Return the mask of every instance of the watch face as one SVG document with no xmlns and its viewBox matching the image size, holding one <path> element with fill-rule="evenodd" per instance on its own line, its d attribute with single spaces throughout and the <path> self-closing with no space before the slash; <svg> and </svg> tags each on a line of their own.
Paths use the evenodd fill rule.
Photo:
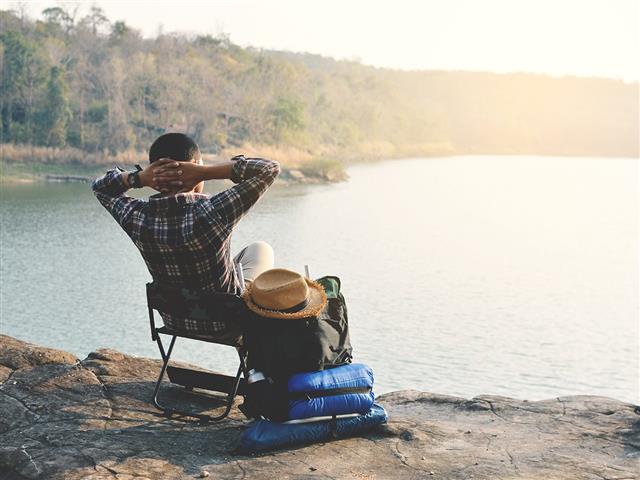
<svg viewBox="0 0 640 480">
<path fill-rule="evenodd" d="M 139 186 L 139 178 L 137 172 L 133 172 L 128 174 L 128 182 L 130 187 L 134 188 L 138 188 Z"/>
</svg>

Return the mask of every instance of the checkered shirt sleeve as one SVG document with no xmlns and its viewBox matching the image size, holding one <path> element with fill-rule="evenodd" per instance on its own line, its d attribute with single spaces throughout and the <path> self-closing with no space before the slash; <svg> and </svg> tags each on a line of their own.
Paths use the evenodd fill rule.
<svg viewBox="0 0 640 480">
<path fill-rule="evenodd" d="M 94 180 L 92 184 L 92 189 L 96 197 L 99 201 L 128 234 L 131 230 L 131 225 L 132 213 L 137 209 L 141 208 L 145 203 L 144 201 L 128 196 L 124 194 L 128 189 L 122 178 L 122 169 L 113 169 L 108 171 L 105 175 Z"/>
<path fill-rule="evenodd" d="M 279 162 L 260 158 L 247 158 L 240 156 L 234 157 L 235 163 L 232 168 L 231 179 L 236 185 L 212 197 L 211 202 L 214 209 L 229 229 L 233 228 L 269 187 L 273 183 L 280 172 Z"/>
</svg>

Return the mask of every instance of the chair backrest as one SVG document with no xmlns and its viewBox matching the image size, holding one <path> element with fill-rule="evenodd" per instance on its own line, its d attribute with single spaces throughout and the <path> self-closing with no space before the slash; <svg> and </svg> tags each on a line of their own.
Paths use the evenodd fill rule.
<svg viewBox="0 0 640 480">
<path fill-rule="evenodd" d="M 248 310 L 241 296 L 229 293 L 207 292 L 172 286 L 163 285 L 154 282 L 147 284 L 147 300 L 149 309 L 154 310 L 178 317 L 206 321 L 217 321 L 221 322 L 229 320 L 238 321 L 242 319 Z"/>
</svg>

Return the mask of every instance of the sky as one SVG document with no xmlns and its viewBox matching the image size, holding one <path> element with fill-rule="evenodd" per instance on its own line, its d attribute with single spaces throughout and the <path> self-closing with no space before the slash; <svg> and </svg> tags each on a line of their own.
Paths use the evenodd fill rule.
<svg viewBox="0 0 640 480">
<path fill-rule="evenodd" d="M 233 42 L 242 46 L 315 53 L 340 59 L 357 60 L 373 66 L 413 70 L 433 69 L 544 73 L 556 76 L 570 75 L 618 78 L 628 81 L 640 81 L 640 0 L 307 0 L 296 0 L 120 1 L 73 2 L 67 1 L 4 1 L 1 8 L 14 8 L 22 4 L 31 17 L 38 18 L 42 9 L 53 6 L 80 6 L 80 17 L 92 4 L 102 8 L 112 21 L 121 20 L 141 31 L 145 37 L 155 36 L 160 31 L 218 35 L 225 32 Z"/>
</svg>

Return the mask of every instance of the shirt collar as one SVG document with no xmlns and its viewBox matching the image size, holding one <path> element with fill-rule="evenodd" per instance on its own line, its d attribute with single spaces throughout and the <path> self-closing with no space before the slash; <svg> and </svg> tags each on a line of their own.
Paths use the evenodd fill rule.
<svg viewBox="0 0 640 480">
<path fill-rule="evenodd" d="M 150 210 L 157 211 L 173 209 L 179 209 L 204 198 L 208 198 L 208 196 L 203 194 L 192 192 L 185 193 L 180 193 L 170 196 L 162 196 L 161 194 L 157 194 L 150 197 L 148 203 Z"/>
</svg>

